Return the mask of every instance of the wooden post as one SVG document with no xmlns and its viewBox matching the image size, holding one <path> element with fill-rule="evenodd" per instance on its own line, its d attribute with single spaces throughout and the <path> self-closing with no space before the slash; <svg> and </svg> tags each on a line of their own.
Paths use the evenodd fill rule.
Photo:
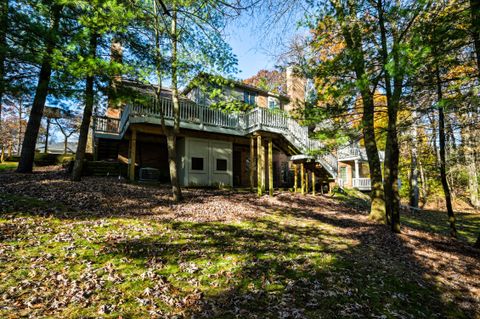
<svg viewBox="0 0 480 319">
<path fill-rule="evenodd" d="M 294 172 L 294 193 L 297 193 L 298 191 L 298 171 L 297 164 L 293 164 Z"/>
<path fill-rule="evenodd" d="M 315 186 L 315 173 L 316 172 L 312 171 L 312 195 L 316 196 L 314 195 L 316 195 Z"/>
<path fill-rule="evenodd" d="M 305 173 L 305 194 L 308 194 L 309 190 L 309 175 L 307 170 Z"/>
<path fill-rule="evenodd" d="M 250 172 L 249 170 L 250 178 L 250 188 L 253 193 L 254 185 L 254 174 L 255 152 L 254 147 L 255 149 L 255 140 L 253 136 L 251 136 L 250 141 Z"/>
<path fill-rule="evenodd" d="M 273 184 L 273 145 L 272 138 L 269 138 L 268 143 L 268 167 L 269 187 L 269 196 L 273 196 L 274 187 Z"/>
<path fill-rule="evenodd" d="M 261 161 L 262 161 L 261 165 L 262 171 L 261 170 L 262 184 L 262 194 L 265 194 L 266 188 L 266 167 L 265 150 L 265 146 L 262 142 L 261 149 Z"/>
<path fill-rule="evenodd" d="M 262 138 L 259 134 L 257 137 L 257 192 L 258 196 L 262 196 L 262 173 L 261 162 L 262 142 Z"/>
<path fill-rule="evenodd" d="M 135 179 L 135 173 L 136 153 L 136 130 L 132 128 L 132 132 L 129 147 L 130 145 L 130 150 L 129 155 L 130 153 L 129 162 L 129 177 L 130 181 L 134 181 Z"/>
<path fill-rule="evenodd" d="M 301 163 L 301 168 L 300 172 L 301 176 L 301 194 L 304 195 L 305 193 L 305 176 L 304 163 Z"/>
</svg>

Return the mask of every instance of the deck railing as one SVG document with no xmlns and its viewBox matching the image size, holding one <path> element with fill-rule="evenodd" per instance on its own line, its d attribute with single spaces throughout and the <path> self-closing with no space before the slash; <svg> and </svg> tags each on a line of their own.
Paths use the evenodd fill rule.
<svg viewBox="0 0 480 319">
<path fill-rule="evenodd" d="M 343 148 L 338 151 L 338 155 L 339 159 L 351 158 L 360 157 L 362 156 L 362 152 L 360 148 L 350 146 L 350 147 Z"/>
<path fill-rule="evenodd" d="M 120 120 L 118 119 L 107 117 L 95 117 L 94 124 L 95 131 L 101 133 L 118 133 L 119 131 L 120 124 Z"/>
<path fill-rule="evenodd" d="M 323 149 L 322 143 L 317 140 L 310 139 L 307 127 L 301 125 L 294 119 L 287 117 L 285 113 L 275 110 L 258 107 L 252 110 L 245 112 L 240 112 L 228 113 L 221 110 L 200 106 L 193 102 L 188 100 L 180 100 L 180 121 L 183 123 L 188 123 L 233 129 L 233 130 L 240 131 L 246 134 L 258 130 L 269 130 L 283 134 L 293 145 L 301 151 L 306 153 Z M 97 132 L 118 134 L 122 134 L 126 128 L 126 123 L 133 117 L 146 117 L 161 118 L 162 114 L 165 120 L 174 120 L 174 113 L 172 100 L 167 98 L 161 98 L 160 100 L 152 99 L 150 103 L 128 105 L 124 108 L 120 120 L 99 117 L 95 127 Z M 336 157 L 330 154 L 325 154 L 320 157 L 324 164 L 329 165 L 332 170 L 336 171 L 337 163 Z"/>
<path fill-rule="evenodd" d="M 370 190 L 371 188 L 371 179 L 369 178 L 353 178 L 353 187 L 362 190 Z"/>
</svg>

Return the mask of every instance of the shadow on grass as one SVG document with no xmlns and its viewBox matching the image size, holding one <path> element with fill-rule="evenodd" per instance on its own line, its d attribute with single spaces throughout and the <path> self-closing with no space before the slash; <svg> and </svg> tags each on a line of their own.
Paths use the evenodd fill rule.
<svg viewBox="0 0 480 319">
<path fill-rule="evenodd" d="M 164 266 L 159 270 L 186 298 L 196 287 L 188 282 L 194 279 L 198 281 L 204 296 L 193 304 L 183 302 L 181 297 L 175 307 L 186 317 L 249 318 L 358 317 L 414 317 L 419 318 L 472 317 L 476 297 L 468 290 L 452 302 L 445 300 L 433 277 L 452 266 L 436 256 L 428 257 L 437 263 L 434 270 L 419 262 L 415 250 L 403 237 L 391 233 L 383 226 L 370 222 L 365 217 L 366 211 L 353 208 L 350 202 L 341 202 L 323 197 L 304 197 L 281 193 L 272 199 L 257 199 L 254 195 L 217 191 L 185 191 L 186 203 L 195 203 L 196 210 L 219 198 L 227 198 L 232 207 L 245 207 L 259 212 L 258 217 L 250 215 L 241 223 L 227 223 L 179 222 L 173 217 L 157 221 L 167 226 L 165 233 L 147 234 L 134 239 L 124 236 L 104 242 L 101 254 L 127 257 L 146 262 L 156 260 Z M 71 183 L 64 175 L 53 173 L 28 176 L 24 179 L 9 178 L 0 182 L 0 191 L 9 194 L 0 196 L 0 200 L 15 212 L 21 211 L 34 216 L 52 216 L 63 220 L 78 219 L 86 220 L 115 217 L 138 218 L 142 216 L 157 216 L 153 209 L 171 209 L 173 203 L 169 199 L 169 189 L 127 184 L 113 179 L 87 179 L 81 183 Z M 436 238 L 410 238 L 426 243 L 438 250 L 438 254 L 454 252 L 448 244 L 436 245 Z M 467 257 L 478 259 L 478 252 L 472 250 Z M 474 272 L 479 270 L 458 268 L 462 272 Z"/>
<path fill-rule="evenodd" d="M 282 219 L 258 219 L 247 224 L 231 225 L 216 223 L 173 223 L 171 233 L 137 239 L 125 239 L 105 245 L 105 253 L 143 260 L 155 259 L 164 265 L 164 269 L 178 268 L 173 272 L 182 279 L 175 279 L 179 289 L 193 277 L 200 279 L 204 295 L 196 304 L 185 307 L 179 306 L 185 317 L 222 318 L 294 318 L 399 316 L 421 318 L 469 317 L 467 312 L 452 303 L 444 303 L 438 290 L 424 281 L 422 275 L 429 272 L 414 261 L 410 251 L 397 236 L 383 231 L 383 227 L 346 218 L 320 217 L 313 211 L 305 210 L 301 215 L 291 214 L 291 218 L 310 217 L 323 223 L 310 225 L 303 223 L 285 225 Z M 340 237 L 330 226 L 341 227 L 351 231 L 349 240 Z M 219 273 L 224 281 L 219 284 L 215 279 Z M 184 287 L 183 292 L 186 296 L 192 288 Z M 359 227 L 362 231 L 353 231 Z M 166 271 L 163 275 L 172 275 Z M 410 270 L 415 266 L 416 272 Z"/>
<path fill-rule="evenodd" d="M 441 234 L 447 236 L 449 235 L 449 226 L 447 212 L 441 211 L 435 211 L 421 210 L 417 212 L 404 211 L 402 215 L 402 222 L 410 227 L 420 230 L 427 231 L 427 232 Z M 459 239 L 472 244 L 476 241 L 477 235 L 480 230 L 480 213 L 468 213 L 456 212 L 456 223 Z"/>
</svg>

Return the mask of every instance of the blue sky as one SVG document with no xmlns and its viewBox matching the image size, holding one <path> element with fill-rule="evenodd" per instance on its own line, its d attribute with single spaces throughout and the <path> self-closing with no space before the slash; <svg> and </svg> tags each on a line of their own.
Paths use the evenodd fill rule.
<svg viewBox="0 0 480 319">
<path fill-rule="evenodd" d="M 277 61 L 277 55 L 283 52 L 289 41 L 295 34 L 304 33 L 306 29 L 302 27 L 298 28 L 298 21 L 304 17 L 304 12 L 301 8 L 297 8 L 284 17 L 278 17 L 273 24 L 269 23 L 269 19 L 264 17 L 269 14 L 261 11 L 252 12 L 248 10 L 242 12 L 240 17 L 231 20 L 227 25 L 225 31 L 225 37 L 238 59 L 238 68 L 240 72 L 236 77 L 243 79 L 253 76 L 259 71 L 263 69 L 273 69 Z"/>
<path fill-rule="evenodd" d="M 253 76 L 261 69 L 270 69 L 274 67 L 275 59 L 263 48 L 258 36 L 252 28 L 251 24 L 245 24 L 249 20 L 243 17 L 243 19 L 230 23 L 227 28 L 227 41 L 232 48 L 233 52 L 237 55 L 238 61 L 238 67 L 241 72 L 236 76 L 243 79 Z"/>
</svg>

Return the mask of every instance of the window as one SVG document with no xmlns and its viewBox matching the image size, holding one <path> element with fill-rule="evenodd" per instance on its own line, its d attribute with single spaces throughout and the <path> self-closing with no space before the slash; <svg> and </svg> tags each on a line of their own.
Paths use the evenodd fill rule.
<svg viewBox="0 0 480 319">
<path fill-rule="evenodd" d="M 340 178 L 344 181 L 342 182 L 347 182 L 347 168 L 345 167 L 340 167 Z"/>
<path fill-rule="evenodd" d="M 216 170 L 219 171 L 227 171 L 227 160 L 225 159 L 216 159 Z"/>
<path fill-rule="evenodd" d="M 275 109 L 279 108 L 279 104 L 277 100 L 275 98 L 271 97 L 269 97 L 268 100 L 268 108 L 271 109 Z"/>
<path fill-rule="evenodd" d="M 204 159 L 199 157 L 192 157 L 191 160 L 191 170 L 203 171 L 204 169 Z"/>
<path fill-rule="evenodd" d="M 244 94 L 244 102 L 250 105 L 255 105 L 255 103 L 256 93 L 252 93 L 252 92 L 245 91 Z"/>
</svg>

